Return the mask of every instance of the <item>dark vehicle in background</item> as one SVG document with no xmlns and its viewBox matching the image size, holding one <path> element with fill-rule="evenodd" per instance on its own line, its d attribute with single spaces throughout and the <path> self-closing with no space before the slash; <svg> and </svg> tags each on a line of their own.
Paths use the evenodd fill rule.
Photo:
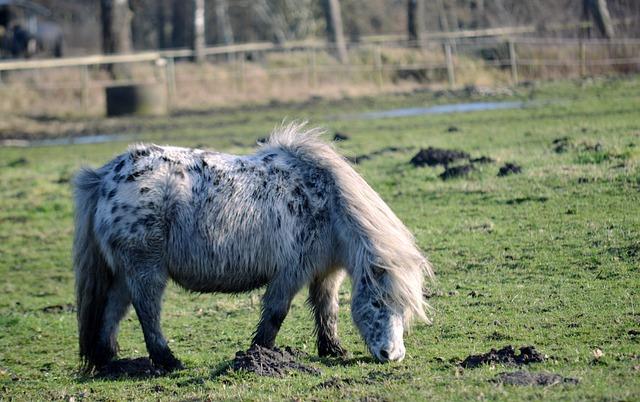
<svg viewBox="0 0 640 402">
<path fill-rule="evenodd" d="M 50 20 L 51 11 L 45 7 L 27 0 L 0 0 L 0 58 L 27 58 L 41 55 L 46 56 L 63 57 L 63 38 L 61 26 Z"/>
</svg>

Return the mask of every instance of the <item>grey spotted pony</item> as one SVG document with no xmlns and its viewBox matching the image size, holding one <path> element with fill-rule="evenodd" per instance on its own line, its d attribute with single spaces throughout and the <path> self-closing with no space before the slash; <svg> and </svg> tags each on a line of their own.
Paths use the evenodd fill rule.
<svg viewBox="0 0 640 402">
<path fill-rule="evenodd" d="M 136 145 L 97 170 L 84 169 L 75 177 L 75 229 L 74 254 L 80 354 L 85 370 L 98 370 L 116 356 L 118 325 L 132 304 L 141 324 L 148 353 L 155 367 L 169 371 L 182 367 L 161 332 L 160 317 L 162 295 L 169 278 L 189 291 L 239 293 L 266 286 L 260 319 L 252 343 L 271 348 L 296 292 L 309 285 L 309 304 L 314 314 L 319 356 L 344 356 L 337 332 L 338 290 L 346 273 L 352 280 L 351 316 L 374 357 L 380 361 L 399 361 L 406 355 L 402 334 L 414 317 L 426 319 L 422 288 L 424 279 L 432 275 L 431 267 L 416 245 L 412 235 L 379 196 L 329 144 L 319 140 L 320 130 L 305 130 L 302 124 L 292 124 L 279 128 L 253 155 L 238 156 L 209 151 L 156 145 Z"/>
</svg>

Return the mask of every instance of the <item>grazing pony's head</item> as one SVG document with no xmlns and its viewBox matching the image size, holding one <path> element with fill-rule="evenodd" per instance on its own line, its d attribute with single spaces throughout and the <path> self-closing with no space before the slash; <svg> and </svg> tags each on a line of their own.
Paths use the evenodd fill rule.
<svg viewBox="0 0 640 402">
<path fill-rule="evenodd" d="M 403 247 L 414 250 L 385 263 L 381 260 L 371 261 L 364 265 L 361 272 L 354 272 L 353 277 L 352 304 L 352 317 L 373 356 L 378 360 L 382 362 L 403 360 L 405 353 L 403 336 L 414 318 L 418 318 L 428 321 L 424 310 L 428 307 L 423 300 L 423 276 L 431 276 L 432 272 L 429 264 L 411 242 Z M 394 265 L 403 262 L 407 265 Z M 395 244 L 398 248 L 404 245 Z"/>
<path fill-rule="evenodd" d="M 336 229 L 341 245 L 343 262 L 352 278 L 352 317 L 373 356 L 381 362 L 403 360 L 405 353 L 403 335 L 414 317 L 429 321 L 425 313 L 428 307 L 423 298 L 423 284 L 425 277 L 433 277 L 433 272 L 429 263 L 417 247 L 413 236 L 382 199 L 332 146 L 319 140 L 320 130 L 303 130 L 304 124 L 288 124 L 279 132 L 276 141 L 287 146 L 290 151 L 330 172 L 335 182 L 338 202 Z"/>
</svg>

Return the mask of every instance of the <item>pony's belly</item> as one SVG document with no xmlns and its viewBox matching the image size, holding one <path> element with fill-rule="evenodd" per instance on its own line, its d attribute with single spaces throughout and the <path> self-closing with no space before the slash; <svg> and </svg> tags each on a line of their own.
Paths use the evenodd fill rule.
<svg viewBox="0 0 640 402">
<path fill-rule="evenodd" d="M 191 291 L 209 293 L 215 292 L 226 293 L 234 293 L 247 292 L 261 287 L 267 284 L 270 278 L 265 275 L 257 274 L 244 274 L 235 270 L 226 274 L 216 273 L 212 270 L 174 269 L 170 269 L 169 273 L 172 279 L 178 284 L 184 288 Z"/>
</svg>

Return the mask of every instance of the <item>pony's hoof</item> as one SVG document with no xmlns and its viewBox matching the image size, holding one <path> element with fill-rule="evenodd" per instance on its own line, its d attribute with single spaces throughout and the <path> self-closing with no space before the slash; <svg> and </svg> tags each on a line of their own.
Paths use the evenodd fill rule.
<svg viewBox="0 0 640 402">
<path fill-rule="evenodd" d="M 159 356 L 151 358 L 154 366 L 159 369 L 166 372 L 170 372 L 184 369 L 184 366 L 180 360 L 176 358 L 171 354 L 167 355 Z"/>
<path fill-rule="evenodd" d="M 326 357 L 343 358 L 348 357 L 349 354 L 347 350 L 343 348 L 339 343 L 334 345 L 328 345 L 323 348 L 318 350 L 319 357 Z"/>
</svg>

